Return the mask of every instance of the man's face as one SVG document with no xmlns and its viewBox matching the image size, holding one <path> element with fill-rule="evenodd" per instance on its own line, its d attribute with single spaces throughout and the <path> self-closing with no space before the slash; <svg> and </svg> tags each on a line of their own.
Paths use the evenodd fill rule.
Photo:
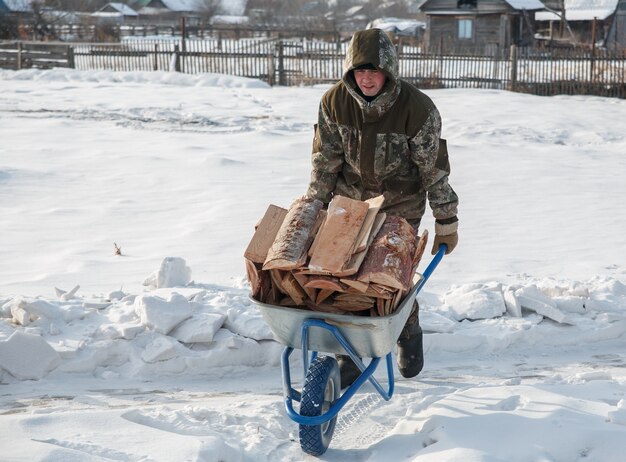
<svg viewBox="0 0 626 462">
<path fill-rule="evenodd" d="M 382 89 L 385 83 L 386 77 L 382 71 L 378 70 L 360 69 L 356 69 L 354 72 L 354 77 L 358 86 L 364 95 L 369 97 L 376 96 Z"/>
</svg>

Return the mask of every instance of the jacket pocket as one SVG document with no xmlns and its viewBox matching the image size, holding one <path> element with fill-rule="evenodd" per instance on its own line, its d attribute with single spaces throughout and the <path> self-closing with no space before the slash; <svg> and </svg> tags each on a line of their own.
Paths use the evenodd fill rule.
<svg viewBox="0 0 626 462">
<path fill-rule="evenodd" d="M 384 133 L 377 136 L 375 155 L 375 171 L 377 176 L 382 179 L 387 178 L 392 175 L 407 175 L 410 167 L 410 161 L 408 141 L 405 135 L 393 133 Z"/>
<path fill-rule="evenodd" d="M 447 143 L 445 139 L 439 139 L 439 148 L 435 165 L 436 168 L 450 173 L 450 165 L 448 155 L 447 147 Z"/>
</svg>

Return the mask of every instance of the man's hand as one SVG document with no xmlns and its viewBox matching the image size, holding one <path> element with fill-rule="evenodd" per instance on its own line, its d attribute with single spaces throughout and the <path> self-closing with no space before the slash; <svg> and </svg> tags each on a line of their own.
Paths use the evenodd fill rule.
<svg viewBox="0 0 626 462">
<path fill-rule="evenodd" d="M 447 247 L 445 254 L 447 255 L 451 253 L 458 244 L 458 231 L 448 235 L 444 235 L 436 234 L 433 245 L 432 250 L 432 255 L 435 255 L 438 251 L 441 244 L 445 244 Z"/>
</svg>

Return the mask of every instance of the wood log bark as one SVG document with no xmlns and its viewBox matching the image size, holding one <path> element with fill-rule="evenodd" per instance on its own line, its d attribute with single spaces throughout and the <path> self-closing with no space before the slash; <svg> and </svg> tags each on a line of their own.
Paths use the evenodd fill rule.
<svg viewBox="0 0 626 462">
<path fill-rule="evenodd" d="M 412 226 L 403 218 L 396 216 L 388 216 L 379 232 L 374 239 L 362 264 L 356 279 L 362 282 L 373 282 L 404 291 L 409 289 L 412 273 L 416 242 L 416 233 Z"/>
<path fill-rule="evenodd" d="M 264 270 L 272 269 L 291 270 L 299 267 L 305 264 L 309 247 L 313 240 L 319 212 L 323 205 L 321 201 L 305 197 L 301 197 L 292 204 L 283 222 L 269 251 L 263 266 Z"/>
</svg>

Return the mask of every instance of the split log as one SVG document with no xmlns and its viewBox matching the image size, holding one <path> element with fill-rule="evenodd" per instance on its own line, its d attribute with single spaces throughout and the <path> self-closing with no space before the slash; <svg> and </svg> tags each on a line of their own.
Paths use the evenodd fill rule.
<svg viewBox="0 0 626 462">
<path fill-rule="evenodd" d="M 305 287 L 310 288 L 322 289 L 335 291 L 346 292 L 346 287 L 340 283 L 338 279 L 333 277 L 327 276 L 310 276 L 308 281 L 305 285 Z"/>
<path fill-rule="evenodd" d="M 333 273 L 335 276 L 343 278 L 347 276 L 351 276 L 357 273 L 368 252 L 368 249 L 374 238 L 381 228 L 386 218 L 386 213 L 382 212 L 377 214 L 371 227 L 371 232 L 368 238 L 365 249 L 357 253 L 355 253 L 351 256 L 349 261 L 345 266 L 343 270 L 339 272 Z"/>
<path fill-rule="evenodd" d="M 340 309 L 348 311 L 359 311 L 368 310 L 373 307 L 376 303 L 376 299 L 364 295 L 350 294 L 339 294 L 334 297 L 333 306 Z"/>
<path fill-rule="evenodd" d="M 321 201 L 305 197 L 301 197 L 292 204 L 283 222 L 269 251 L 263 266 L 263 270 L 274 269 L 289 270 L 300 267 L 305 264 L 308 251 L 314 237 L 314 233 L 318 215 L 323 205 Z"/>
<path fill-rule="evenodd" d="M 269 272 L 263 271 L 258 268 L 256 264 L 245 258 L 246 270 L 248 278 L 251 285 L 251 294 L 253 298 L 262 302 L 266 302 L 270 291 L 271 291 L 271 282 Z"/>
<path fill-rule="evenodd" d="M 356 278 L 362 282 L 375 282 L 386 286 L 404 291 L 409 289 L 412 273 L 416 242 L 416 233 L 412 226 L 403 218 L 396 216 L 388 216 L 379 232 L 370 246 L 368 252 Z"/>
<path fill-rule="evenodd" d="M 308 254 L 309 258 L 312 255 L 316 247 L 319 242 L 320 236 L 319 229 L 324 225 L 327 215 L 327 211 L 322 208 L 319 213 L 316 224 L 315 237 L 309 249 Z"/>
<path fill-rule="evenodd" d="M 331 296 L 335 291 L 330 289 L 322 289 L 318 291 L 317 298 L 316 297 L 315 302 L 318 306 L 319 305 Z"/>
<path fill-rule="evenodd" d="M 294 277 L 290 272 L 286 272 L 282 280 L 282 285 L 287 294 L 292 298 L 296 305 L 301 305 L 308 298 L 307 294 L 303 288 L 299 284 Z"/>
<path fill-rule="evenodd" d="M 325 222 L 319 231 L 319 240 L 309 262 L 309 269 L 317 271 L 340 272 L 349 260 L 355 247 L 355 242 L 366 216 L 369 207 L 367 203 L 338 195 L 335 195 L 329 204 Z"/>
<path fill-rule="evenodd" d="M 382 195 L 369 199 L 365 201 L 369 207 L 362 226 L 356 240 L 356 246 L 353 253 L 358 253 L 364 251 L 371 241 L 370 238 L 370 233 L 375 235 L 377 231 L 374 231 L 373 226 L 377 215 L 384 202 L 384 196 Z"/>
<path fill-rule="evenodd" d="M 305 287 L 305 286 L 308 281 L 309 277 L 306 275 L 299 273 L 293 270 L 291 273 L 298 283 L 303 289 L 307 295 L 310 300 L 315 301 L 317 297 L 317 289 L 313 288 L 309 288 Z"/>
<path fill-rule="evenodd" d="M 263 264 L 267 257 L 268 252 L 273 243 L 280 228 L 287 214 L 287 210 L 274 205 L 270 205 L 262 219 L 256 227 L 255 232 L 243 256 L 253 262 Z"/>
<path fill-rule="evenodd" d="M 424 230 L 417 244 L 415 254 L 413 258 L 413 272 L 415 272 L 420 262 L 426 247 L 428 240 L 428 230 Z"/>
<path fill-rule="evenodd" d="M 369 283 L 365 283 L 351 278 L 340 278 L 340 282 L 361 293 L 365 293 L 368 289 L 369 285 Z"/>
</svg>

